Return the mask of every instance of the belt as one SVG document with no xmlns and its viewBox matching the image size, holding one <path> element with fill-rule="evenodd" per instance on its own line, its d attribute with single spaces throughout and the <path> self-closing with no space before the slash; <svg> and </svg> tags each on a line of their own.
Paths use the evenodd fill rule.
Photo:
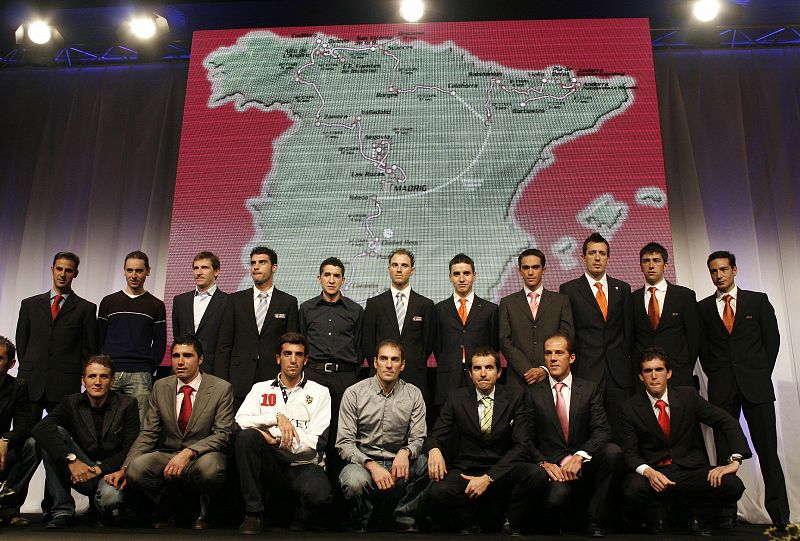
<svg viewBox="0 0 800 541">
<path fill-rule="evenodd" d="M 344 363 L 327 362 L 323 363 L 316 363 L 312 364 L 311 368 L 318 372 L 330 373 L 347 372 L 355 372 L 359 367 L 359 365 L 352 363 Z"/>
</svg>

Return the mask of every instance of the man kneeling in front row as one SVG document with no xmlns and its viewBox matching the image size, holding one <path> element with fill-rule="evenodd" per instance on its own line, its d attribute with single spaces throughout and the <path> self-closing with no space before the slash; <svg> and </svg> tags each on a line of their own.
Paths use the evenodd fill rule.
<svg viewBox="0 0 800 541">
<path fill-rule="evenodd" d="M 300 502 L 291 526 L 294 530 L 313 525 L 332 500 L 330 483 L 323 469 L 323 453 L 326 447 L 331 414 L 331 398 L 327 388 L 305 378 L 304 369 L 307 362 L 308 343 L 303 335 L 289 331 L 280 337 L 276 359 L 281 371 L 276 379 L 255 383 L 236 414 L 236 421 L 242 428 L 235 441 L 235 451 L 246 517 L 239 527 L 241 534 L 257 534 L 262 530 L 266 496 L 272 509 L 285 503 L 286 495 L 297 496 Z"/>
<path fill-rule="evenodd" d="M 743 494 L 744 486 L 736 475 L 742 459 L 752 456 L 745 437 L 737 420 L 720 408 L 712 405 L 698 395 L 694 387 L 672 387 L 667 384 L 672 375 L 665 351 L 654 347 L 642 352 L 639 378 L 644 382 L 646 393 L 632 397 L 623 406 L 621 440 L 627 468 L 636 472 L 627 474 L 623 482 L 623 494 L 630 505 L 645 515 L 651 532 L 660 534 L 666 531 L 666 505 L 679 502 L 691 510 L 691 534 L 709 536 L 708 520 L 717 518 L 723 506 L 735 504 Z M 710 468 L 701 431 L 701 423 L 713 428 L 724 436 L 732 454 L 728 457 L 717 457 L 724 465 Z"/>
<path fill-rule="evenodd" d="M 529 450 L 531 439 L 531 419 L 522 389 L 495 384 L 501 373 L 498 354 L 488 348 L 478 348 L 469 361 L 469 375 L 475 387 L 464 387 L 451 392 L 424 447 L 428 454 L 429 477 L 434 481 L 427 494 L 429 501 L 428 509 L 435 514 L 432 518 L 442 521 L 453 518 L 463 534 L 480 532 L 478 518 L 487 514 L 477 512 L 480 504 L 506 513 L 502 533 L 518 536 L 524 519 L 534 506 L 540 505 L 548 484 L 548 475 L 542 467 L 532 463 Z M 448 468 L 442 450 L 449 449 L 453 437 L 457 438 L 453 449 L 455 457 Z"/>
<path fill-rule="evenodd" d="M 90 504 L 101 522 L 111 522 L 111 512 L 122 504 L 122 491 L 106 482 L 102 476 L 118 471 L 131 445 L 138 435 L 140 426 L 137 399 L 109 390 L 114 381 L 114 365 L 108 355 L 96 355 L 88 358 L 83 367 L 82 382 L 86 392 L 67 395 L 57 407 L 35 426 L 32 433 L 42 450 L 46 475 L 45 485 L 52 498 L 52 521 L 46 525 L 49 529 L 69 527 L 75 512 L 75 504 L 70 493 L 71 488 L 90 497 Z"/>
</svg>

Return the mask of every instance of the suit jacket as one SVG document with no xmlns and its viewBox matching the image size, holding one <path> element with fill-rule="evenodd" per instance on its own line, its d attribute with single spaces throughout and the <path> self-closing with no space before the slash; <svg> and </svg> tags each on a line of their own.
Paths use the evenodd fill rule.
<svg viewBox="0 0 800 541">
<path fill-rule="evenodd" d="M 719 431 L 725 438 L 732 454 L 737 453 L 748 459 L 752 455 L 738 421 L 726 412 L 703 399 L 693 388 L 668 386 L 668 393 L 670 416 L 670 438 L 668 442 L 660 427 L 650 400 L 645 393 L 634 395 L 623 406 L 622 428 L 620 437 L 625 456 L 626 467 L 632 471 L 644 463 L 654 468 L 661 460 L 670 457 L 675 464 L 687 468 L 701 468 L 708 467 L 709 463 L 700 423 L 707 425 Z M 725 457 L 719 463 L 724 463 Z"/>
<path fill-rule="evenodd" d="M 599 384 L 609 377 L 621 388 L 633 388 L 635 369 L 629 354 L 629 343 L 632 331 L 628 300 L 630 293 L 630 285 L 607 275 L 608 290 L 606 294 L 608 305 L 607 319 L 604 319 L 595 297 L 596 292 L 583 274 L 577 278 L 561 285 L 559 292 L 569 297 L 575 324 L 575 335 L 574 352 L 577 358 L 571 370 L 577 376 Z"/>
<path fill-rule="evenodd" d="M 50 291 L 22 300 L 16 331 L 16 343 L 19 366 L 18 376 L 27 382 L 30 401 L 58 402 L 66 395 L 81 391 L 82 363 L 97 351 L 97 337 L 96 305 L 80 297 L 73 291 L 66 299 L 55 320 L 51 318 Z"/>
<path fill-rule="evenodd" d="M 156 381 L 149 399 L 149 404 L 140 433 L 132 445 L 124 462 L 126 466 L 137 456 L 154 450 L 179 451 L 188 448 L 200 455 L 210 452 L 223 452 L 228 444 L 234 426 L 233 397 L 232 387 L 229 383 L 215 376 L 204 373 L 194 402 L 190 419 L 185 433 L 181 433 L 178 424 L 176 407 L 177 377 L 173 375 Z"/>
<path fill-rule="evenodd" d="M 720 403 L 720 398 L 729 394 L 730 387 L 738 388 L 747 401 L 753 403 L 773 402 L 775 398 L 771 376 L 778 356 L 780 337 L 775 312 L 766 294 L 739 289 L 733 329 L 732 334 L 728 333 L 717 310 L 714 294 L 697 303 L 702 332 L 700 347 L 700 363 L 708 378 L 708 395 L 711 403 Z"/>
<path fill-rule="evenodd" d="M 27 384 L 24 380 L 18 379 L 6 374 L 0 382 L 0 436 L 9 440 L 9 444 L 19 452 L 35 423 L 28 396 Z"/>
<path fill-rule="evenodd" d="M 557 414 L 549 378 L 527 387 L 527 391 L 533 410 L 533 421 L 534 431 L 532 453 L 534 462 L 546 461 L 557 464 L 567 455 L 583 450 L 590 455 L 594 454 L 604 445 L 610 441 L 610 430 L 603 405 L 603 397 L 598 387 L 593 383 L 573 376 L 569 412 L 569 424 L 568 439 L 565 440 Z"/>
<path fill-rule="evenodd" d="M 696 295 L 692 289 L 668 283 L 661 315 L 657 328 L 653 330 L 650 324 L 644 302 L 645 296 L 645 287 L 641 288 L 632 293 L 630 300 L 630 310 L 633 315 L 634 331 L 634 346 L 637 358 L 645 348 L 655 346 L 662 348 L 667 354 L 670 360 L 672 373 L 671 384 L 675 386 L 695 386 L 693 371 L 698 356 L 700 333 L 700 325 L 697 309 Z"/>
<path fill-rule="evenodd" d="M 234 395 L 238 398 L 244 398 L 255 383 L 276 378 L 278 371 L 276 360 L 276 350 L 280 336 L 287 332 L 299 332 L 298 304 L 295 297 L 274 288 L 271 301 L 260 334 L 256 323 L 253 296 L 253 287 L 229 295 L 224 310 L 217 343 L 215 364 L 214 368 L 216 375 L 230 382 L 233 386 Z"/>
<path fill-rule="evenodd" d="M 210 300 L 196 331 L 194 319 L 194 302 L 195 290 L 180 294 L 174 297 L 172 307 L 172 323 L 173 337 L 178 337 L 188 333 L 194 333 L 202 344 L 204 354 L 203 369 L 205 373 L 215 374 L 215 357 L 219 332 L 227 300 L 228 294 L 217 288 Z"/>
<path fill-rule="evenodd" d="M 544 365 L 544 341 L 549 335 L 560 331 L 574 338 L 573 315 L 568 297 L 552 291 L 544 289 L 540 301 L 535 322 L 532 316 L 529 304 L 524 289 L 501 299 L 499 307 L 499 337 L 501 349 L 507 361 L 509 370 L 507 384 L 511 386 L 522 386 L 524 381 L 523 375 L 528 369 Z"/>
<path fill-rule="evenodd" d="M 399 330 L 393 298 L 390 290 L 368 299 L 363 317 L 362 351 L 370 363 L 374 357 L 377 344 L 386 339 L 392 339 L 398 341 L 404 349 L 405 361 L 403 379 L 419 388 L 427 405 L 431 406 L 432 390 L 428 384 L 427 361 L 434 348 L 436 333 L 436 312 L 433 302 L 412 289 L 408 301 L 402 334 Z"/>
<path fill-rule="evenodd" d="M 461 321 L 452 296 L 436 304 L 436 310 L 438 329 L 434 352 L 437 361 L 435 405 L 442 405 L 451 390 L 464 386 L 474 386 L 466 374 L 462 359 L 470 359 L 473 352 L 477 347 L 487 346 L 496 351 L 499 349 L 498 324 L 498 305 L 475 295 L 465 325 Z"/>
<path fill-rule="evenodd" d="M 137 400 L 132 397 L 109 390 L 101 434 L 97 434 L 90 403 L 85 392 L 66 396 L 51 413 L 35 426 L 32 433 L 38 444 L 55 460 L 63 459 L 71 451 L 58 430 L 59 426 L 65 429 L 71 437 L 90 459 L 101 462 L 101 470 L 105 474 L 119 470 L 132 444 L 139 434 L 140 425 Z"/>
<path fill-rule="evenodd" d="M 496 385 L 490 438 L 487 442 L 482 437 L 478 415 L 478 404 L 475 386 L 463 387 L 450 393 L 430 434 L 422 449 L 427 455 L 433 447 L 442 450 L 449 449 L 451 441 L 455 443 L 454 453 L 455 457 L 449 467 L 458 469 L 468 474 L 480 474 L 487 473 L 496 481 L 520 463 L 530 461 L 529 450 L 531 434 L 530 407 L 521 388 Z"/>
</svg>

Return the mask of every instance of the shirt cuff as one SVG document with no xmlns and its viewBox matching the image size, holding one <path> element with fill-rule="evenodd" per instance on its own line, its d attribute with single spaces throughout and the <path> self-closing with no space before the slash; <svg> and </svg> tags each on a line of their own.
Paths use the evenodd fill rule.
<svg viewBox="0 0 800 541">
<path fill-rule="evenodd" d="M 643 464 L 638 467 L 637 467 L 635 471 L 640 475 L 644 476 L 644 473 L 650 466 L 646 464 Z"/>
<path fill-rule="evenodd" d="M 580 450 L 573 454 L 580 456 L 584 458 L 584 462 L 588 462 L 591 461 L 592 457 L 591 455 L 584 451 Z"/>
<path fill-rule="evenodd" d="M 544 365 L 540 365 L 539 368 L 542 368 L 548 375 L 549 376 L 550 374 L 549 369 Z"/>
</svg>

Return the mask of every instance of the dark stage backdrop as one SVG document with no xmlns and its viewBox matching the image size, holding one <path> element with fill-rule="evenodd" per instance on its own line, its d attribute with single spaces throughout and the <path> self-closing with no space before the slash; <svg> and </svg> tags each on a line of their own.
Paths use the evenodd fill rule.
<svg viewBox="0 0 800 541">
<path fill-rule="evenodd" d="M 49 262 L 56 250 L 71 249 L 82 257 L 81 273 L 74 283 L 77 293 L 97 302 L 107 293 L 123 287 L 122 258 L 130 249 L 143 248 L 151 257 L 153 272 L 146 286 L 157 295 L 164 294 L 170 221 L 188 65 L 167 64 L 58 70 L 0 69 L 0 334 L 13 337 L 20 299 L 49 289 Z M 739 256 L 738 282 L 743 288 L 765 290 L 776 307 L 783 345 L 774 376 L 778 400 L 779 427 L 790 499 L 797 521 L 800 505 L 800 455 L 791 452 L 800 442 L 795 430 L 800 413 L 797 370 L 800 355 L 800 312 L 800 290 L 792 286 L 800 263 L 800 159 L 800 48 L 738 51 L 672 51 L 655 53 L 655 64 L 677 281 L 695 289 L 701 298 L 714 291 L 704 266 L 709 250 L 728 248 Z M 740 471 L 748 488 L 740 508 L 747 520 L 764 522 L 763 488 L 754 458 Z M 229 220 L 224 208 L 214 218 L 221 224 Z M 28 508 L 40 499 L 36 488 L 30 494 Z M 637 267 L 635 260 L 615 263 Z"/>
</svg>

